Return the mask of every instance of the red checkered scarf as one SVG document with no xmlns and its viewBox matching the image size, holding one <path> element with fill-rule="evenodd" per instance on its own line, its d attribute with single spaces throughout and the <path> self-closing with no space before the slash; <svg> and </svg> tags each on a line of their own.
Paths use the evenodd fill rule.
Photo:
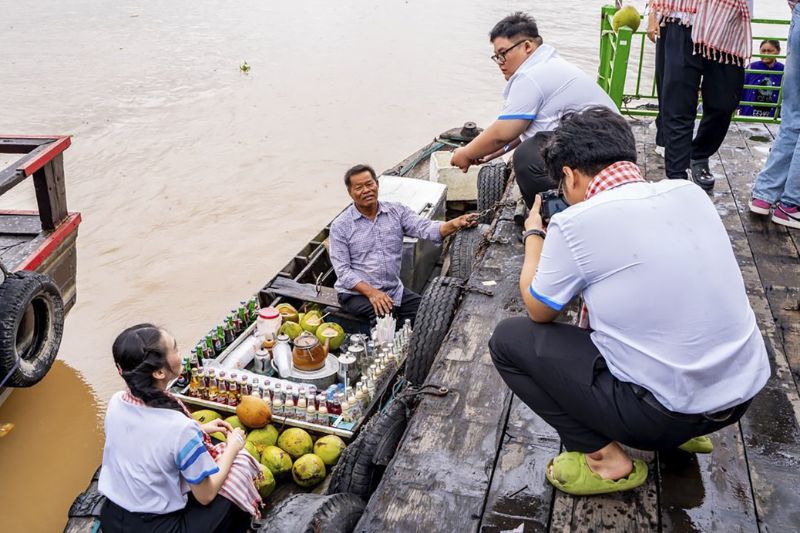
<svg viewBox="0 0 800 533">
<path fill-rule="evenodd" d="M 608 166 L 594 177 L 587 188 L 584 199 L 586 200 L 603 191 L 615 188 L 628 183 L 645 181 L 638 166 L 634 163 L 626 161 L 621 161 Z M 589 328 L 588 308 L 584 302 L 581 307 L 578 323 L 579 327 Z"/>
<path fill-rule="evenodd" d="M 260 518 L 260 508 L 262 501 L 254 482 L 263 479 L 261 468 L 256 460 L 247 452 L 242 450 L 237 455 L 222 486 L 219 491 L 221 495 L 255 518 Z M 202 431 L 205 445 L 211 456 L 216 461 L 225 449 L 226 443 L 213 444 L 209 435 Z M 146 407 L 143 401 L 126 391 L 121 399 L 131 404 Z M 184 404 L 176 397 L 167 391 L 168 395 L 175 399 L 187 416 L 191 418 L 191 414 Z"/>
<path fill-rule="evenodd" d="M 700 53 L 703 57 L 721 62 L 744 66 L 751 56 L 752 50 L 752 39 L 749 10 L 745 0 L 652 0 L 651 9 L 667 20 L 675 13 L 687 13 L 689 17 L 679 22 L 692 27 L 692 38 L 695 54 Z"/>
</svg>

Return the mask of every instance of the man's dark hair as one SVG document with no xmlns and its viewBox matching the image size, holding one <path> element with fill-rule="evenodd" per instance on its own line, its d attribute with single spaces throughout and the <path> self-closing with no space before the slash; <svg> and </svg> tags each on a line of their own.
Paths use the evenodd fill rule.
<svg viewBox="0 0 800 533">
<path fill-rule="evenodd" d="M 541 44 L 542 40 L 539 34 L 537 23 L 533 17 L 523 12 L 519 11 L 504 18 L 495 25 L 490 33 L 490 43 L 499 37 L 510 39 L 520 36 L 532 39 L 538 44 Z"/>
<path fill-rule="evenodd" d="M 759 46 L 759 48 L 765 44 L 769 44 L 776 48 L 779 54 L 781 50 L 781 45 L 779 41 L 777 40 L 772 39 L 769 39 L 762 41 Z"/>
<path fill-rule="evenodd" d="M 608 166 L 619 161 L 637 162 L 637 155 L 634 136 L 630 127 L 622 116 L 603 106 L 594 106 L 578 112 L 566 113 L 561 119 L 551 138 L 542 149 L 542 155 L 550 176 L 558 183 L 564 178 L 562 167 L 566 166 L 575 169 L 589 176 L 594 176 Z"/>
<path fill-rule="evenodd" d="M 376 174 L 374 170 L 371 166 L 364 164 L 358 164 L 347 170 L 344 176 L 344 182 L 347 188 L 349 189 L 351 185 L 351 177 L 355 175 L 366 171 L 369 172 L 373 180 L 377 182 L 377 178 Z"/>
</svg>

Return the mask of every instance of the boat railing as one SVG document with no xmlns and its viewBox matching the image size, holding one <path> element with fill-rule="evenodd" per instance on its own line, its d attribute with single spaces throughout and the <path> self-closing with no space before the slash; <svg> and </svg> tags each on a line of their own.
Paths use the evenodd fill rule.
<svg viewBox="0 0 800 533">
<path fill-rule="evenodd" d="M 613 28 L 612 19 L 618 8 L 612 5 L 601 7 L 600 47 L 597 82 L 606 91 L 622 113 L 631 116 L 647 116 L 654 117 L 658 115 L 658 104 L 655 77 L 655 45 L 649 48 L 646 31 L 647 22 L 643 17 L 639 28 L 636 32 L 624 25 L 616 33 Z M 744 85 L 744 89 L 755 89 L 761 91 L 777 91 L 778 95 L 776 102 L 756 102 L 742 99 L 738 106 L 756 106 L 760 108 L 776 108 L 772 116 L 747 116 L 736 111 L 733 121 L 779 124 L 783 81 L 782 72 L 745 68 L 745 74 L 759 74 L 779 76 L 781 81 L 778 86 Z M 787 36 L 769 36 L 764 34 L 788 28 L 790 20 L 758 18 L 752 19 L 754 50 L 759 51 L 760 42 L 772 39 L 786 44 Z M 774 55 L 753 53 L 751 57 L 760 59 L 767 58 L 785 59 L 785 53 Z M 698 119 L 703 111 L 698 110 Z"/>
</svg>

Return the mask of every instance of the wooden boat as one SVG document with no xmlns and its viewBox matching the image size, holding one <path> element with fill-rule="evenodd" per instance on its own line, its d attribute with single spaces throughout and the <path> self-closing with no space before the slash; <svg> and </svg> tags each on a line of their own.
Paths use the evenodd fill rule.
<svg viewBox="0 0 800 533">
<path fill-rule="evenodd" d="M 458 305 L 464 280 L 446 276 L 451 261 L 440 245 L 407 237 L 404 242 L 401 278 L 406 286 L 424 294 L 411 339 L 401 353 L 399 362 L 382 381 L 362 415 L 355 421 L 332 416 L 330 425 L 274 414 L 272 423 L 281 429 L 292 426 L 303 428 L 315 436 L 334 433 L 350 443 L 332 474 L 325 482 L 313 490 L 314 496 L 290 482 L 282 483 L 268 499 L 267 510 L 291 501 L 299 495 L 317 498 L 315 503 L 301 506 L 332 517 L 332 506 L 339 510 L 355 505 L 352 496 L 363 503 L 357 493 L 331 500 L 324 493 L 347 487 L 350 492 L 366 494 L 378 481 L 380 471 L 388 462 L 401 437 L 416 395 L 422 393 L 443 394 L 424 385 L 424 379 Z M 461 193 L 458 200 L 448 200 L 446 184 L 436 182 L 430 171 L 432 154 L 465 144 L 479 132 L 475 125 L 468 123 L 465 127 L 449 130 L 380 176 L 380 200 L 403 202 L 424 217 L 441 220 L 496 204 L 505 187 L 508 176 L 504 166 L 493 165 L 480 172 L 480 186 L 474 183 L 475 198 L 468 199 Z M 334 287 L 336 276 L 328 254 L 329 223 L 309 240 L 289 262 L 259 290 L 256 296 L 261 307 L 289 303 L 300 311 L 311 306 L 322 310 L 327 320 L 340 324 L 348 335 L 369 332 L 370 326 L 366 317 L 353 316 L 340 308 Z M 97 473 L 88 488 L 73 504 L 66 532 L 92 531 L 102 503 L 102 498 L 97 491 Z M 256 323 L 251 323 L 211 361 L 205 361 L 207 367 L 222 368 L 239 352 L 248 349 Z M 184 385 L 172 389 L 191 409 L 211 409 L 226 415 L 235 413 L 235 407 L 190 395 L 188 386 Z M 283 384 L 315 383 L 316 377 L 305 379 L 301 373 L 293 373 Z M 245 369 L 235 369 L 251 377 L 276 380 L 276 376 L 261 376 L 251 373 L 251 362 Z M 355 475 L 354 466 L 369 470 L 369 480 Z M 468 241 L 474 255 L 479 241 L 471 237 Z"/>
<path fill-rule="evenodd" d="M 23 154 L 19 159 L 0 171 L 0 196 L 30 177 L 35 187 L 38 211 L 0 210 L 0 340 L 0 389 L 0 404 L 10 392 L 10 388 L 32 386 L 44 377 L 56 357 L 60 343 L 64 317 L 76 301 L 76 237 L 81 215 L 67 210 L 63 161 L 63 153 L 70 145 L 70 138 L 65 136 L 0 136 L 0 154 Z"/>
</svg>

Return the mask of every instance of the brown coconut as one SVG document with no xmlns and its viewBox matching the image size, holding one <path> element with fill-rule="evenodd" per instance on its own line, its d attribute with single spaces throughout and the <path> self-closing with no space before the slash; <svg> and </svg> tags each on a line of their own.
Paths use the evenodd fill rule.
<svg viewBox="0 0 800 533">
<path fill-rule="evenodd" d="M 271 410 L 265 401 L 252 395 L 246 395 L 241 397 L 241 401 L 236 409 L 236 415 L 241 423 L 247 427 L 252 429 L 265 427 L 271 420 Z"/>
</svg>

